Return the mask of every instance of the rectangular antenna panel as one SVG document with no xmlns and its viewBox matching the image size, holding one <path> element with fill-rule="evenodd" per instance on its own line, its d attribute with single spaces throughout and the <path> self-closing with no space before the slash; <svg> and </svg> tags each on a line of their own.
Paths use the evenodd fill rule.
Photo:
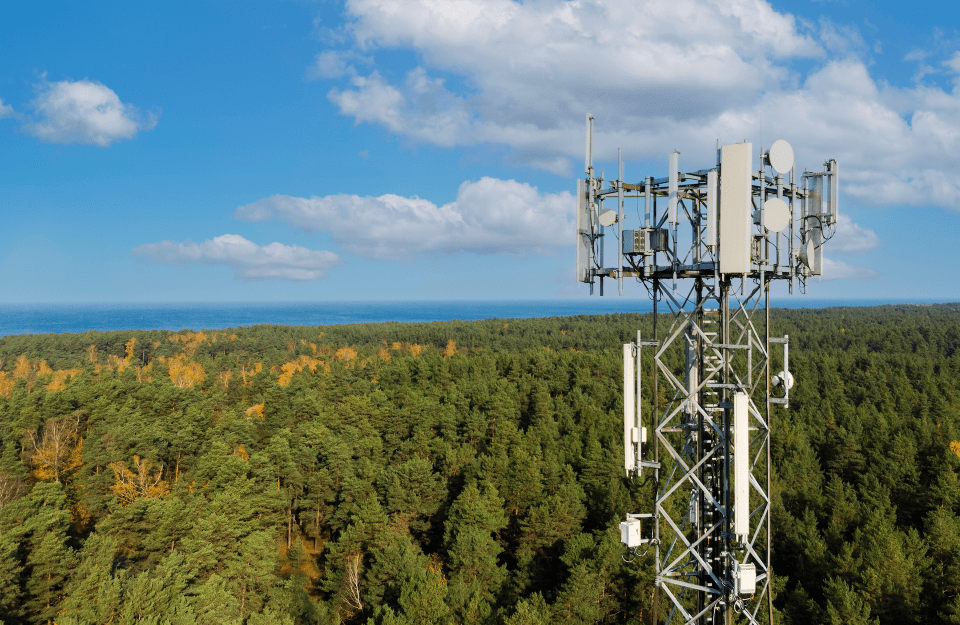
<svg viewBox="0 0 960 625">
<path fill-rule="evenodd" d="M 668 177 L 669 181 L 668 198 L 668 220 L 670 224 L 675 225 L 678 223 L 677 215 L 678 193 L 678 160 L 679 152 L 676 151 L 669 156 L 669 168 Z"/>
<path fill-rule="evenodd" d="M 822 271 L 823 257 L 822 253 L 823 245 L 823 231 L 819 224 L 808 231 L 807 237 L 812 240 L 814 247 L 814 253 L 812 266 L 810 269 L 810 274 L 816 276 L 822 275 Z"/>
<path fill-rule="evenodd" d="M 633 343 L 623 344 L 623 375 L 624 383 L 623 406 L 623 431 L 624 453 L 624 466 L 627 477 L 636 469 L 636 461 L 634 437 L 634 430 L 636 426 L 636 411 L 635 358 L 633 354 Z"/>
<path fill-rule="evenodd" d="M 751 142 L 722 146 L 721 153 L 719 231 L 719 250 L 720 272 L 724 274 L 742 274 L 749 273 L 751 269 L 750 260 L 752 225 L 751 199 L 752 195 L 752 174 L 750 168 L 752 149 Z"/>
<path fill-rule="evenodd" d="M 577 220 L 576 249 L 576 279 L 581 282 L 591 283 L 591 278 L 589 270 L 593 264 L 592 232 L 593 232 L 587 185 L 584 179 L 577 179 L 577 211 L 576 216 Z"/>
<path fill-rule="evenodd" d="M 750 471 L 749 418 L 749 399 L 747 394 L 740 392 L 733 394 L 733 435 L 734 511 L 734 533 L 741 537 L 748 537 L 750 525 L 749 483 Z"/>
<path fill-rule="evenodd" d="M 820 174 L 808 176 L 809 192 L 807 201 L 808 205 L 806 212 L 805 217 L 810 217 L 808 227 L 812 227 L 819 224 L 820 217 L 824 212 L 823 189 L 824 183 L 824 176 Z"/>
<path fill-rule="evenodd" d="M 838 166 L 836 161 L 831 159 L 828 163 L 828 168 L 829 174 L 828 181 L 829 187 L 828 192 L 824 194 L 829 203 L 825 212 L 828 212 L 827 224 L 832 225 L 836 224 L 838 217 Z"/>
<path fill-rule="evenodd" d="M 706 238 L 706 245 L 710 247 L 716 247 L 717 243 L 717 178 L 717 170 L 710 170 L 707 175 L 707 215 Z"/>
</svg>

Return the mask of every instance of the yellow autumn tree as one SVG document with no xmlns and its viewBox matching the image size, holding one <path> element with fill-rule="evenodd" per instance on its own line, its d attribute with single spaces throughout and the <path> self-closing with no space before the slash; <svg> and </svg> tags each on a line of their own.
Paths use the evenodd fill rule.
<svg viewBox="0 0 960 625">
<path fill-rule="evenodd" d="M 246 450 L 243 444 L 241 444 L 233 451 L 233 455 L 240 457 L 244 462 L 248 462 L 250 457 L 249 453 Z"/>
<path fill-rule="evenodd" d="M 162 497 L 170 493 L 169 483 L 162 479 L 163 469 L 161 465 L 154 476 L 152 472 L 149 461 L 134 455 L 134 470 L 129 469 L 124 462 L 114 462 L 109 465 L 115 473 L 116 483 L 109 488 L 118 498 L 124 507 L 140 499 L 149 499 Z"/>
<path fill-rule="evenodd" d="M 9 372 L 0 372 L 0 395 L 8 397 L 12 391 L 15 384 L 15 377 L 11 376 Z"/>
<path fill-rule="evenodd" d="M 168 369 L 170 378 L 173 383 L 180 388 L 190 388 L 206 379 L 206 374 L 201 364 L 199 363 L 186 360 L 185 356 L 183 354 L 170 357 L 167 361 Z"/>
<path fill-rule="evenodd" d="M 263 420 L 264 416 L 264 402 L 260 402 L 260 403 L 253 405 L 246 409 L 245 413 L 249 416 L 256 416 Z"/>
<path fill-rule="evenodd" d="M 339 349 L 335 352 L 334 358 L 339 361 L 344 363 L 346 366 L 357 357 L 357 350 L 352 347 L 346 346 Z"/>
<path fill-rule="evenodd" d="M 29 359 L 25 354 L 21 354 L 15 361 L 14 366 L 14 377 L 19 379 L 26 378 L 32 373 L 33 368 Z"/>
<path fill-rule="evenodd" d="M 39 436 L 35 430 L 28 433 L 31 446 L 25 453 L 29 463 L 34 467 L 32 473 L 38 480 L 60 482 L 63 477 L 79 468 L 82 464 L 82 438 L 78 438 L 79 414 L 48 419 L 44 424 Z"/>
<path fill-rule="evenodd" d="M 136 343 L 136 337 L 131 337 L 129 341 L 125 345 L 125 355 L 124 362 L 125 366 L 130 364 L 133 355 L 133 351 Z"/>
<path fill-rule="evenodd" d="M 65 369 L 63 370 L 58 370 L 53 372 L 53 376 L 50 382 L 46 387 L 47 390 L 52 391 L 65 390 L 66 386 L 66 381 L 71 378 L 74 378 L 82 374 L 82 369 Z"/>
<path fill-rule="evenodd" d="M 445 358 L 449 358 L 457 353 L 457 348 L 456 341 L 452 339 L 449 339 L 444 351 L 443 355 Z"/>
<path fill-rule="evenodd" d="M 960 456 L 960 442 L 956 441 L 952 441 L 949 445 L 949 449 L 958 456 Z"/>
<path fill-rule="evenodd" d="M 278 379 L 278 384 L 282 386 L 287 386 L 291 382 L 293 375 L 309 367 L 311 371 L 315 372 L 319 364 L 326 364 L 321 361 L 310 356 L 302 355 L 296 359 L 286 363 L 281 366 L 281 372 Z M 329 368 L 327 365 L 324 370 L 329 373 Z"/>
</svg>

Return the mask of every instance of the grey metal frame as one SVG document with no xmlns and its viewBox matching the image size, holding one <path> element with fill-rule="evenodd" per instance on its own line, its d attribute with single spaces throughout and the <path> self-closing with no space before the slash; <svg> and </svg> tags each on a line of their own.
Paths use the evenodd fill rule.
<svg viewBox="0 0 960 625">
<path fill-rule="evenodd" d="M 750 273 L 725 275 L 719 272 L 719 246 L 713 233 L 708 233 L 708 221 L 718 219 L 707 204 L 718 190 L 708 188 L 717 175 L 723 187 L 719 141 L 716 167 L 685 173 L 675 170 L 678 154 L 670 154 L 671 175 L 631 184 L 624 182 L 622 158 L 618 165 L 619 179 L 605 186 L 602 174 L 594 178 L 592 147 L 592 117 L 588 116 L 586 172 L 580 204 L 591 212 L 580 221 L 595 224 L 605 201 L 617 201 L 618 266 L 604 268 L 602 251 L 590 255 L 596 265 L 578 273 L 583 282 L 599 281 L 602 296 L 604 278 L 617 279 L 621 295 L 623 279 L 633 277 L 645 285 L 654 303 L 654 334 L 651 341 L 638 335 L 633 346 L 639 380 L 641 367 L 653 367 L 653 442 L 643 450 L 638 447 L 633 475 L 652 470 L 658 489 L 651 514 L 627 514 L 627 520 L 653 516 L 653 527 L 645 541 L 653 546 L 655 562 L 654 623 L 659 622 L 659 593 L 666 595 L 670 609 L 666 622 L 711 623 L 739 620 L 751 623 L 773 620 L 771 554 L 771 424 L 773 405 L 789 406 L 789 388 L 772 386 L 773 349 L 782 348 L 782 371 L 789 371 L 789 337 L 770 336 L 770 285 L 775 280 L 788 281 L 791 294 L 796 283 L 803 293 L 808 277 L 820 274 L 820 246 L 831 237 L 837 214 L 837 161 L 827 161 L 824 173 L 805 172 L 800 186 L 792 169 L 786 184 L 782 175 L 767 175 L 768 164 L 761 148 L 761 166 L 752 173 L 752 205 L 759 210 L 769 196 L 786 200 L 790 213 L 789 227 L 780 233 L 765 230 L 762 210 L 754 218 Z M 646 211 L 640 229 L 647 246 L 642 253 L 623 254 L 624 199 L 643 196 Z M 731 469 L 735 452 L 749 454 L 749 511 L 735 510 Z M 749 449 L 736 451 L 731 439 L 734 394 L 747 395 Z M 755 565 L 757 586 L 754 595 L 740 594 L 737 580 L 740 565 Z M 597 251 L 596 242 L 615 230 L 579 230 L 577 243 Z M 734 519 L 739 514 L 750 515 L 746 535 L 734 534 Z M 814 194 L 807 180 L 830 184 L 830 195 Z M 815 259 L 801 260 L 808 241 L 815 241 Z M 665 386 L 666 405 L 659 405 L 660 386 Z M 639 416 L 640 392 L 635 388 L 637 410 Z M 641 451 L 652 451 L 653 459 L 645 459 Z M 685 363 L 679 371 L 671 367 L 678 361 Z M 658 204 L 658 198 L 667 198 L 669 205 Z"/>
</svg>

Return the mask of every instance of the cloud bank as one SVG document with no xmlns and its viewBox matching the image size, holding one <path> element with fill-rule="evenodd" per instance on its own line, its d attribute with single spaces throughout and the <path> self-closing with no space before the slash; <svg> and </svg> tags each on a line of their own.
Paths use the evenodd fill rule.
<svg viewBox="0 0 960 625">
<path fill-rule="evenodd" d="M 143 112 L 133 106 L 122 103 L 114 91 L 100 83 L 88 80 L 74 81 L 44 82 L 40 85 L 38 95 L 29 105 L 34 112 L 32 119 L 23 125 L 23 131 L 47 143 L 66 144 L 74 143 L 95 145 L 105 147 L 120 140 L 133 138 L 140 131 L 150 130 L 156 126 L 160 115 L 156 112 Z"/>
<path fill-rule="evenodd" d="M 714 141 L 733 142 L 747 138 L 767 144 L 784 137 L 794 145 L 799 166 L 817 170 L 825 157 L 840 161 L 844 193 L 865 204 L 936 205 L 960 209 L 960 54 L 938 64 L 954 85 L 952 90 L 921 84 L 903 88 L 876 81 L 870 74 L 866 47 L 856 29 L 825 21 L 812 25 L 775 10 L 764 0 L 677 0 L 670 2 L 622 0 L 544 0 L 522 4 L 508 0 L 347 0 L 347 25 L 309 72 L 315 78 L 334 81 L 327 98 L 358 123 L 377 124 L 410 141 L 447 147 L 492 144 L 508 145 L 522 163 L 564 175 L 574 173 L 583 151 L 583 116 L 587 110 L 597 117 L 595 143 L 598 157 L 613 159 L 620 145 L 628 158 L 663 158 L 676 147 L 692 168 L 711 163 Z M 395 65 L 377 65 L 377 50 L 412 50 L 420 64 L 395 79 Z"/>
<path fill-rule="evenodd" d="M 564 247 L 572 246 L 574 236 L 573 214 L 576 202 L 570 192 L 540 194 L 536 187 L 514 181 L 485 177 L 475 182 L 465 182 L 460 186 L 456 199 L 448 204 L 438 205 L 418 197 L 405 197 L 389 194 L 376 197 L 339 194 L 322 197 L 301 198 L 278 195 L 236 208 L 234 217 L 247 221 L 280 221 L 311 232 L 329 232 L 337 244 L 347 252 L 364 258 L 411 262 L 421 253 L 431 252 L 523 255 L 527 253 L 555 255 Z"/>
<path fill-rule="evenodd" d="M 181 243 L 170 241 L 142 245 L 132 250 L 131 254 L 156 263 L 185 264 L 226 265 L 235 268 L 235 277 L 247 280 L 278 279 L 296 281 L 311 281 L 327 278 L 327 271 L 342 264 L 338 256 L 331 251 L 316 251 L 294 245 L 290 246 L 275 242 L 262 247 L 239 235 L 225 234 L 198 244 L 189 241 Z"/>
</svg>

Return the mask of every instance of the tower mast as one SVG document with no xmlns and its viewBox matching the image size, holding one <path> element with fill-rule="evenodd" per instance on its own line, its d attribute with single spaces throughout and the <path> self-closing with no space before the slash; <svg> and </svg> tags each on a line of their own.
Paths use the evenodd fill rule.
<svg viewBox="0 0 960 625">
<path fill-rule="evenodd" d="M 804 293 L 808 279 L 822 273 L 822 244 L 832 236 L 837 220 L 837 162 L 829 159 L 820 173 L 805 172 L 797 181 L 792 147 L 781 139 L 759 154 L 759 167 L 753 168 L 753 145 L 747 142 L 717 146 L 717 163 L 705 169 L 681 172 L 677 150 L 668 156 L 668 176 L 626 183 L 620 159 L 617 180 L 607 183 L 593 174 L 593 116 L 587 116 L 586 177 L 577 181 L 577 278 L 591 285 L 606 278 L 616 280 L 621 294 L 624 278 L 642 282 L 654 301 L 653 337 L 640 336 L 624 346 L 624 471 L 629 479 L 652 473 L 657 489 L 649 511 L 628 514 L 620 526 L 622 543 L 637 556 L 652 549 L 655 563 L 654 623 L 661 622 L 660 594 L 667 623 L 730 624 L 737 612 L 750 623 L 772 622 L 771 423 L 773 406 L 788 407 L 793 378 L 789 371 L 789 337 L 770 335 L 770 286 L 779 279 Z M 643 223 L 632 229 L 625 228 L 624 199 L 641 197 L 645 206 Z M 601 242 L 605 234 L 618 238 L 616 265 L 606 267 Z M 645 374 L 652 376 L 653 394 L 643 394 L 641 380 Z M 615 210 L 603 205 L 614 200 Z"/>
</svg>

